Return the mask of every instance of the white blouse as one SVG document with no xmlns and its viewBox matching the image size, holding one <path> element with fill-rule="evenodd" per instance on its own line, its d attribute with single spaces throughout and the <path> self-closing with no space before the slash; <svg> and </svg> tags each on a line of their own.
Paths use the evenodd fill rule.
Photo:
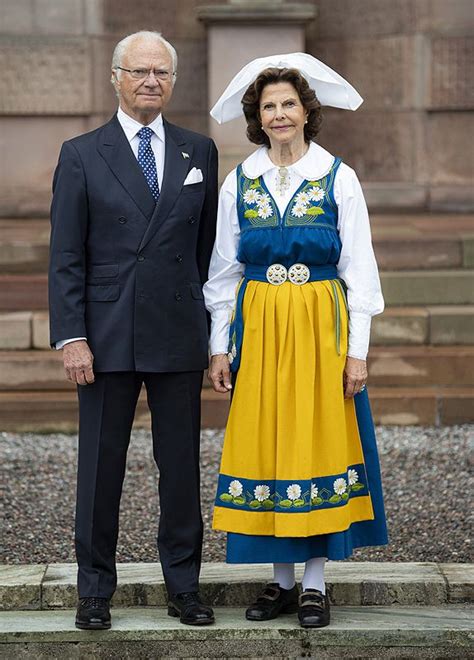
<svg viewBox="0 0 474 660">
<path fill-rule="evenodd" d="M 338 229 L 342 245 L 340 257 L 337 267 L 338 275 L 347 284 L 347 296 L 350 315 L 348 356 L 366 360 L 370 336 L 371 317 L 383 311 L 384 305 L 379 276 L 372 245 L 367 207 L 360 184 L 354 171 L 342 162 L 334 179 L 334 196 L 338 209 Z M 203 288 L 206 307 L 211 315 L 210 355 L 227 353 L 229 324 L 235 301 L 235 290 L 246 266 L 237 260 L 240 231 L 236 205 L 237 189 L 236 169 L 227 176 L 220 190 L 216 238 L 209 269 L 209 279 Z M 290 174 L 290 187 L 281 195 L 276 186 L 278 169 L 271 161 L 266 147 L 261 147 L 243 162 L 243 171 L 246 177 L 254 179 L 262 176 L 282 215 L 291 199 L 303 180 L 320 179 L 327 175 L 334 161 L 334 156 L 315 143 L 311 143 L 309 149 L 301 159 L 287 168 Z"/>
</svg>

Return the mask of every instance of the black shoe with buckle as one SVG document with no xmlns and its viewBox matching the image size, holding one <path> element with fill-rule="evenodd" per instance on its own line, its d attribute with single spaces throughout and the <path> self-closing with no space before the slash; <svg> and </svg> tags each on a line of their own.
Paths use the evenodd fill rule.
<svg viewBox="0 0 474 660">
<path fill-rule="evenodd" d="M 80 599 L 77 609 L 75 624 L 77 628 L 85 630 L 98 630 L 109 629 L 111 626 L 111 619 L 109 605 L 109 599 L 98 597 L 86 597 Z"/>
<path fill-rule="evenodd" d="M 328 596 L 322 594 L 322 592 L 316 589 L 307 589 L 300 595 L 299 600 L 298 618 L 301 626 L 304 628 L 318 628 L 327 626 L 330 622 L 330 608 Z"/>
<path fill-rule="evenodd" d="M 181 623 L 191 625 L 208 625 L 214 623 L 214 614 L 212 608 L 203 604 L 199 596 L 198 592 L 185 592 L 170 596 L 168 604 L 168 615 L 174 617 L 179 617 Z"/>
<path fill-rule="evenodd" d="M 245 612 L 246 619 L 254 621 L 264 621 L 273 619 L 284 613 L 295 613 L 298 609 L 298 589 L 296 585 L 291 589 L 284 589 L 276 583 L 269 583 L 258 597 L 256 601 Z"/>
</svg>

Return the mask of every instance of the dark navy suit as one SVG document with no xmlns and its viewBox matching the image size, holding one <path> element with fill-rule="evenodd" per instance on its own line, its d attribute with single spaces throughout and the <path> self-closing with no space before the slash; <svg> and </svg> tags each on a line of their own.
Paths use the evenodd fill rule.
<svg viewBox="0 0 474 660">
<path fill-rule="evenodd" d="M 86 337 L 94 357 L 95 384 L 79 387 L 79 458 L 76 524 L 76 551 L 79 568 L 79 596 L 111 597 L 116 586 L 115 553 L 118 531 L 118 513 L 130 432 L 140 388 L 145 383 L 152 419 L 154 453 L 160 472 L 160 518 L 158 548 L 169 592 L 197 591 L 202 541 L 202 524 L 199 500 L 199 442 L 201 373 L 208 365 L 208 327 L 202 292 L 215 236 L 217 197 L 217 152 L 211 139 L 164 122 L 166 147 L 163 180 L 157 204 L 116 116 L 107 125 L 63 144 L 53 183 L 51 250 L 49 283 L 51 343 L 74 337 Z M 194 167 L 202 171 L 203 182 L 182 186 L 187 173 Z"/>
</svg>

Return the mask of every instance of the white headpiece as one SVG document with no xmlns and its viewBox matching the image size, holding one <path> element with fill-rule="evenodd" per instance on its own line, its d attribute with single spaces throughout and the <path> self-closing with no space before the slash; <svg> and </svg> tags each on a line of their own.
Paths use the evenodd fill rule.
<svg viewBox="0 0 474 660">
<path fill-rule="evenodd" d="M 220 124 L 227 122 L 238 117 L 243 114 L 241 100 L 248 87 L 265 68 L 293 68 L 298 70 L 306 79 L 322 105 L 331 106 L 343 109 L 356 110 L 361 104 L 363 100 L 356 90 L 342 77 L 329 67 L 309 54 L 303 53 L 290 53 L 265 57 L 256 59 L 246 65 L 237 73 L 210 112 L 211 116 Z"/>
</svg>

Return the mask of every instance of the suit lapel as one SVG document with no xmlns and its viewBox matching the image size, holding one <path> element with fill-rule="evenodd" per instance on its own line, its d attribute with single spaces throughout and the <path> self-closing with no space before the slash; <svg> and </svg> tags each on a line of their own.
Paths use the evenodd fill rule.
<svg viewBox="0 0 474 660">
<path fill-rule="evenodd" d="M 179 128 L 170 124 L 164 120 L 166 147 L 163 180 L 159 199 L 147 229 L 142 239 L 139 250 L 143 249 L 156 233 L 171 211 L 182 188 L 183 183 L 187 175 L 192 158 L 193 148 L 192 144 L 187 144 Z M 187 157 L 183 156 L 183 152 L 189 156 Z"/>
<path fill-rule="evenodd" d="M 115 114 L 109 123 L 105 125 L 101 133 L 98 149 L 110 168 L 125 190 L 132 198 L 144 216 L 149 220 L 152 216 L 155 209 L 155 201 L 141 169 Z"/>
</svg>

